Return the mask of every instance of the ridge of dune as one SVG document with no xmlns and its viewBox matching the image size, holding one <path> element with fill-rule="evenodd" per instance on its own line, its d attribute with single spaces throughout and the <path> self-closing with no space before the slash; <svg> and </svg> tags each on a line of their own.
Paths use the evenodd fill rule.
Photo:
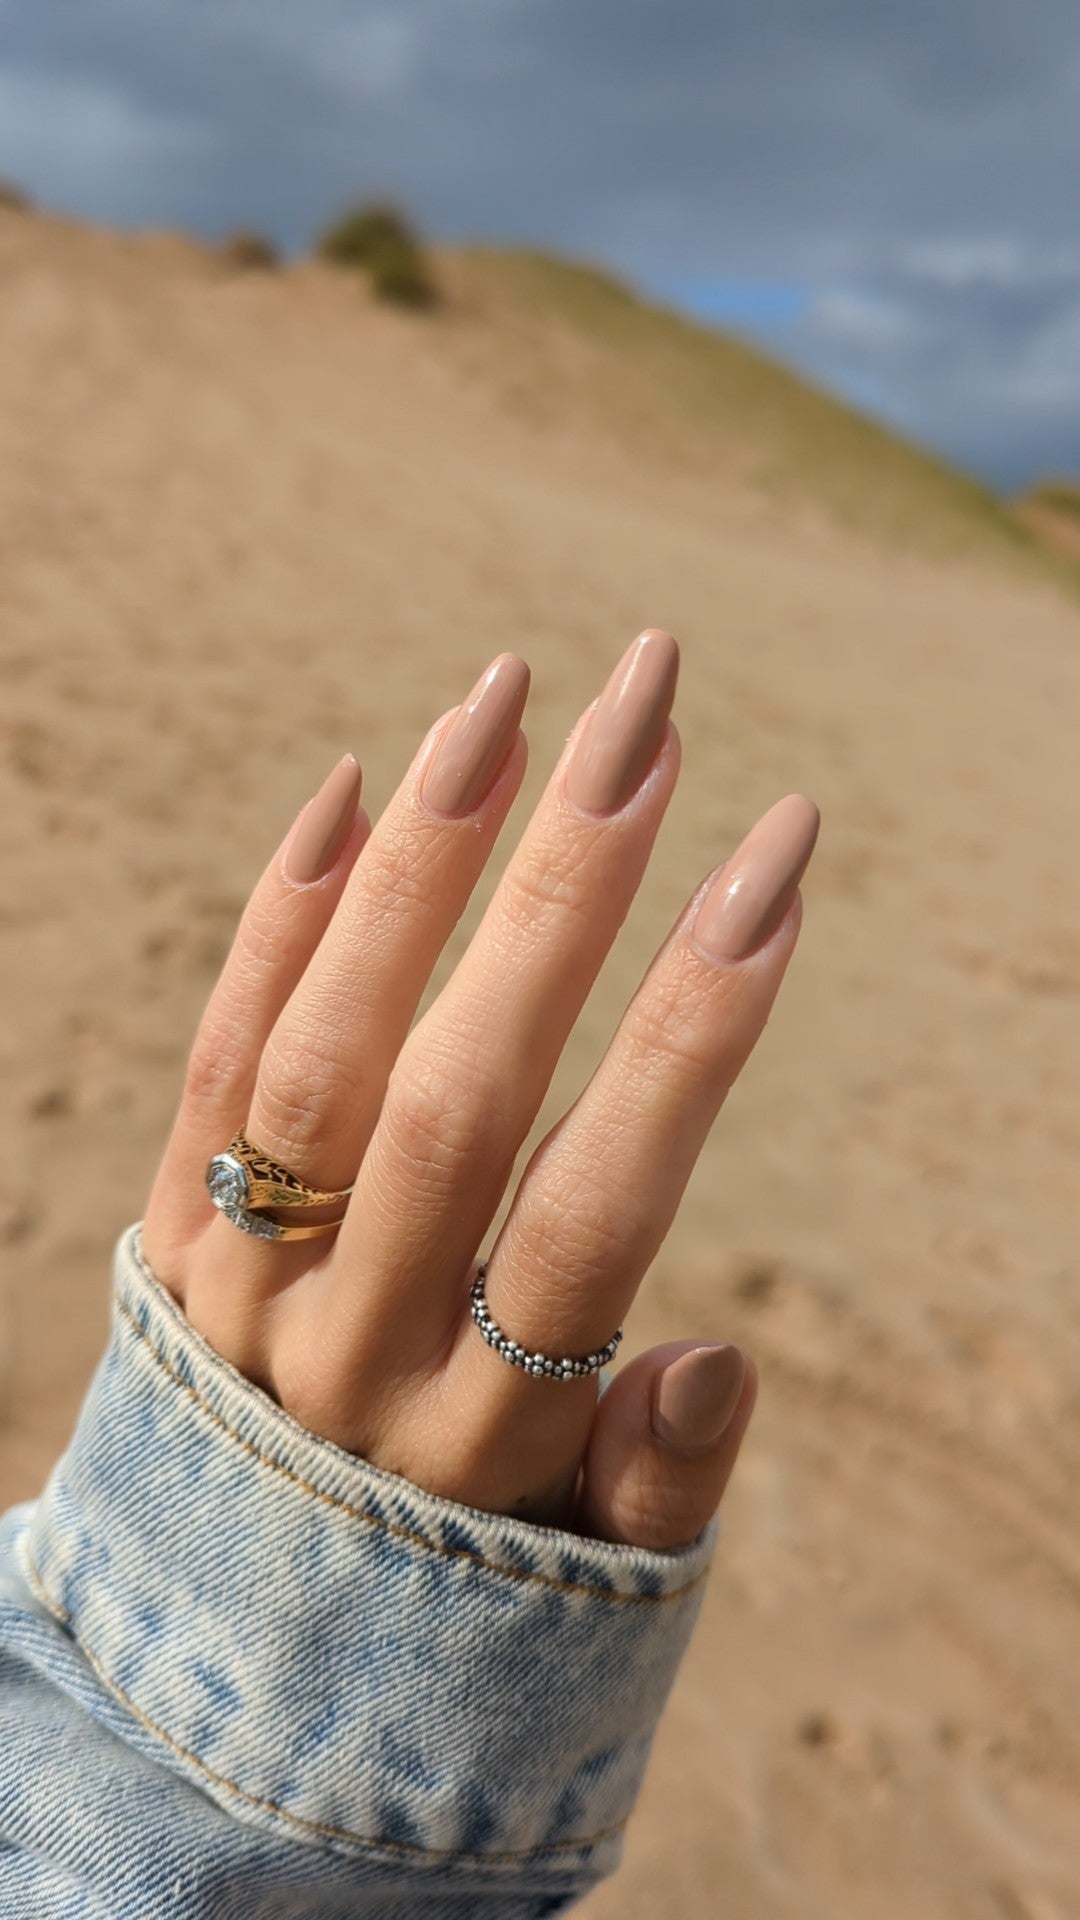
<svg viewBox="0 0 1080 1920">
<path fill-rule="evenodd" d="M 698 480 L 739 487 L 786 504 L 809 504 L 839 524 L 870 538 L 944 555 L 973 550 L 1011 561 L 1041 557 L 1031 530 L 990 489 L 738 338 L 638 294 L 630 285 L 588 263 L 531 250 L 472 246 L 445 255 L 444 272 L 465 310 L 500 336 L 500 360 L 490 372 L 537 425 L 584 413 L 593 432 L 688 470 Z"/>
<path fill-rule="evenodd" d="M 1012 511 L 1017 521 L 1026 526 L 1044 548 L 1072 564 L 1080 563 L 1080 482 L 1057 479 L 1038 482 L 1012 503 Z"/>
<path fill-rule="evenodd" d="M 800 947 L 764 1040 L 719 1120 L 627 1328 L 625 1352 L 687 1333 L 743 1340 L 759 1360 L 762 1396 L 727 1503 L 719 1560 L 616 1878 L 582 1906 L 592 1916 L 839 1920 L 1069 1920 L 1080 1908 L 1080 1674 L 1077 1663 L 1080 1316 L 1074 1208 L 1080 1098 L 1073 1066 L 1080 975 L 1075 719 L 1080 695 L 1080 616 L 1063 578 L 979 491 L 727 342 L 592 283 L 587 269 L 471 248 L 439 253 L 450 299 L 436 322 L 378 305 L 361 283 L 306 262 L 272 274 L 228 272 L 212 251 L 174 235 L 127 236 L 0 210 L 0 803 L 7 824 L 0 912 L 1 1475 L 7 1501 L 34 1493 L 66 1434 L 105 1334 L 110 1244 L 140 1207 L 168 1128 L 191 1033 L 249 888 L 300 807 L 345 747 L 363 761 L 367 810 L 377 814 L 431 724 L 507 646 L 531 660 L 530 770 L 495 859 L 434 974 L 433 993 L 458 957 L 574 719 L 634 632 L 663 624 L 680 638 L 683 772 L 646 879 L 518 1164 L 575 1095 L 671 921 L 702 876 L 781 792 L 805 790 L 823 809 Z"/>
<path fill-rule="evenodd" d="M 506 420 L 549 438 L 586 439 L 594 449 L 676 468 L 682 476 L 786 507 L 806 508 L 870 540 L 947 557 L 975 551 L 1073 583 L 1072 549 L 1044 536 L 1041 493 L 1014 504 L 739 339 L 641 295 L 611 273 L 579 260 L 537 250 L 468 244 L 431 249 L 444 304 L 434 313 L 411 318 L 420 355 L 493 404 Z M 141 301 L 199 284 L 228 302 L 228 289 L 254 291 L 283 322 L 336 312 L 364 341 L 387 311 L 371 298 L 363 277 L 308 259 L 254 274 L 221 249 L 173 232 L 119 233 L 0 204 L 0 242 L 10 275 L 61 262 L 67 275 L 118 275 L 132 297 L 141 279 Z"/>
</svg>

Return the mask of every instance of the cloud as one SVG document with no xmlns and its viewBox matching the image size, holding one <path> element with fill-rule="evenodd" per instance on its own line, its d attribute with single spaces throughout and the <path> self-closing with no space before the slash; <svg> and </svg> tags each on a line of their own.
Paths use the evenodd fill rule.
<svg viewBox="0 0 1080 1920">
<path fill-rule="evenodd" d="M 139 203 L 146 198 L 149 170 L 164 191 L 174 167 L 188 163 L 203 142 L 202 129 L 180 119 L 149 112 L 103 79 L 12 74 L 0 70 L 0 120 L 6 148 L 18 156 L 9 174 L 21 182 L 29 180 L 43 197 L 65 199 L 73 175 L 78 177 L 83 195 L 101 194 L 113 217 L 124 217 L 124 182 L 139 173 Z"/>
<path fill-rule="evenodd" d="M 809 302 L 782 342 L 784 356 L 825 384 L 858 397 L 884 417 L 1012 491 L 1040 470 L 1080 468 L 1080 255 L 1058 249 L 1046 254 L 1005 243 L 977 248 L 960 241 L 955 246 L 867 260 L 860 285 L 826 289 Z"/>
<path fill-rule="evenodd" d="M 351 194 L 393 191 L 432 233 L 447 240 L 482 236 L 551 246 L 600 260 L 647 288 L 678 290 L 703 313 L 732 317 L 816 375 L 865 398 L 948 452 L 1009 483 L 1051 460 L 1080 468 L 1078 284 L 1071 254 L 1073 184 L 1080 165 L 1080 11 L 1073 0 L 880 0 L 662 0 L 304 0 L 0 0 L 0 170 L 74 213 L 217 232 L 239 224 L 260 226 L 295 248 Z M 796 289 L 783 313 L 767 290 Z"/>
</svg>

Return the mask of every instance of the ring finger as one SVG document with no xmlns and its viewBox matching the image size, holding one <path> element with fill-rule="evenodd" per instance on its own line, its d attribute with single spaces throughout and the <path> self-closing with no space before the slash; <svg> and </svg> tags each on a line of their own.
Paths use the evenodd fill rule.
<svg viewBox="0 0 1080 1920">
<path fill-rule="evenodd" d="M 436 723 L 363 848 L 332 920 L 263 1045 L 245 1130 L 259 1150 L 318 1188 L 334 1190 L 351 1185 L 381 1104 L 387 1076 L 438 954 L 467 902 L 519 785 L 527 756 L 519 725 L 529 683 L 529 668 L 515 656 L 505 653 L 492 664 L 463 705 Z M 223 1219 L 217 1224 L 221 1248 L 235 1278 L 241 1269 L 254 1286 L 287 1281 L 312 1260 L 310 1241 L 289 1250 L 300 1262 L 283 1259 L 283 1248 L 250 1239 L 238 1245 L 236 1230 Z"/>
</svg>

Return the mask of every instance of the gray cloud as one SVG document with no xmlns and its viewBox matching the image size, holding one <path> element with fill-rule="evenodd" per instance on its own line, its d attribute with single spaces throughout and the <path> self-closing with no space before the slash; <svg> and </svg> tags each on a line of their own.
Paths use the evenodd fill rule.
<svg viewBox="0 0 1080 1920">
<path fill-rule="evenodd" d="M 1037 473 L 1080 471 L 1080 249 L 1072 256 L 1021 248 L 960 243 L 917 249 L 875 262 L 868 258 L 860 281 L 819 290 L 782 342 L 788 358 L 827 385 L 852 394 L 915 437 L 943 447 L 960 463 L 987 474 L 1005 489 L 1017 488 Z"/>
<path fill-rule="evenodd" d="M 253 223 L 293 248 L 354 192 L 394 191 L 434 235 L 520 240 L 599 258 L 648 287 L 721 280 L 804 283 L 806 310 L 779 345 L 795 362 L 1006 484 L 1048 465 L 1080 468 L 1080 281 L 1072 258 L 1072 187 L 1080 165 L 1080 10 L 1069 0 L 766 0 L 450 0 L 32 0 L 0 0 L 0 169 L 56 205 L 97 218 L 184 225 L 209 234 Z"/>
</svg>

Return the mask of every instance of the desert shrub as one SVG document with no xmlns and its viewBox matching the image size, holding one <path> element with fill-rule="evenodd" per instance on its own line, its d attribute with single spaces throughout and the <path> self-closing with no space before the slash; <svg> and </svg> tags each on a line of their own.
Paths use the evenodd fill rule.
<svg viewBox="0 0 1080 1920">
<path fill-rule="evenodd" d="M 316 250 L 320 258 L 340 267 L 367 272 L 377 296 L 410 306 L 430 306 L 439 298 L 434 277 L 419 236 L 403 213 L 390 203 L 376 202 L 352 207 L 318 238 Z"/>
<path fill-rule="evenodd" d="M 0 208 L 9 211 L 24 212 L 29 210 L 31 203 L 28 195 L 18 186 L 12 182 L 0 178 Z"/>
<path fill-rule="evenodd" d="M 436 303 L 438 294 L 430 269 L 422 253 L 407 244 L 388 244 L 371 264 L 371 279 L 373 289 L 379 297 L 399 304 L 417 307 L 429 307 Z"/>
<path fill-rule="evenodd" d="M 263 271 L 275 269 L 279 264 L 279 256 L 276 248 L 270 240 L 256 231 L 240 230 L 229 236 L 223 243 L 220 250 L 221 259 L 226 266 L 245 271 Z"/>
</svg>

